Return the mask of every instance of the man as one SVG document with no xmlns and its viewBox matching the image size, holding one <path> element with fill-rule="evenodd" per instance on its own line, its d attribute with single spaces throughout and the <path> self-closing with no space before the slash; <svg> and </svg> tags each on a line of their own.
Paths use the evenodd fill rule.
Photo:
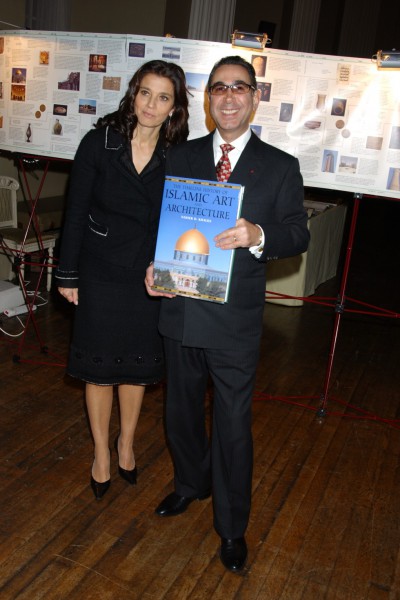
<svg viewBox="0 0 400 600">
<path fill-rule="evenodd" d="M 211 114 L 217 130 L 202 138 L 192 140 L 171 149 L 167 161 L 167 175 L 216 181 L 216 166 L 221 156 L 221 144 L 227 143 L 234 147 L 228 154 L 232 171 L 228 182 L 243 184 L 245 188 L 241 216 L 234 227 L 221 232 L 215 239 L 216 246 L 223 250 L 236 249 L 228 303 L 222 305 L 201 300 L 179 297 L 163 299 L 159 327 L 164 338 L 167 367 L 166 426 L 168 439 L 173 458 L 175 491 L 167 496 L 155 510 L 159 516 L 175 516 L 185 511 L 193 500 L 207 498 L 212 491 L 214 514 L 214 526 L 221 539 L 220 557 L 225 567 L 233 572 L 242 570 L 247 556 L 245 534 L 250 512 L 253 453 L 251 427 L 251 405 L 259 351 L 265 295 L 265 264 L 267 260 L 295 255 L 306 251 L 309 238 L 306 213 L 303 207 L 303 185 L 297 159 L 263 142 L 251 131 L 249 123 L 260 102 L 254 70 L 251 64 L 237 55 L 221 59 L 214 66 L 208 79 L 208 94 Z M 206 434 L 204 398 L 209 375 L 214 383 L 212 438 L 210 445 Z M 150 266 L 146 275 L 146 286 L 150 295 L 161 295 L 149 289 L 153 282 L 153 270 Z"/>
</svg>

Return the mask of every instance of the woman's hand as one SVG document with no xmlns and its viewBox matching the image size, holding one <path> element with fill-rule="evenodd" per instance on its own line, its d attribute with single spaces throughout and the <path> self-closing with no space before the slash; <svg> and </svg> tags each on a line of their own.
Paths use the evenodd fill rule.
<svg viewBox="0 0 400 600">
<path fill-rule="evenodd" d="M 154 264 L 150 264 L 146 271 L 146 276 L 144 281 L 147 292 L 150 296 L 155 297 L 161 297 L 174 298 L 175 296 L 174 294 L 170 294 L 163 292 L 158 292 L 152 289 L 152 287 L 154 284 Z"/>
<path fill-rule="evenodd" d="M 58 290 L 60 294 L 64 297 L 71 303 L 71 301 L 74 305 L 78 305 L 78 288 L 70 288 L 58 287 Z"/>
</svg>

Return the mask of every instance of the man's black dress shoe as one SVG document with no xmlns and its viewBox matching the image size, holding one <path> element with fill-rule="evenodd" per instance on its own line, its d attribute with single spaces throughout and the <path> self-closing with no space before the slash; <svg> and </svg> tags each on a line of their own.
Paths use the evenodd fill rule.
<svg viewBox="0 0 400 600">
<path fill-rule="evenodd" d="M 247 556 L 247 545 L 244 537 L 232 539 L 221 538 L 221 544 L 220 557 L 223 564 L 229 571 L 236 572 L 242 570 L 245 564 Z"/>
<path fill-rule="evenodd" d="M 97 482 L 91 475 L 91 479 L 90 481 L 92 490 L 95 496 L 96 500 L 100 500 L 108 490 L 111 482 L 110 479 L 104 482 Z"/>
<path fill-rule="evenodd" d="M 163 501 L 159 504 L 155 511 L 159 516 L 175 516 L 180 514 L 186 511 L 191 502 L 195 500 L 202 500 L 207 498 L 211 495 L 209 492 L 205 494 L 197 496 L 191 497 L 187 497 L 181 496 L 174 492 L 165 497 Z"/>
</svg>

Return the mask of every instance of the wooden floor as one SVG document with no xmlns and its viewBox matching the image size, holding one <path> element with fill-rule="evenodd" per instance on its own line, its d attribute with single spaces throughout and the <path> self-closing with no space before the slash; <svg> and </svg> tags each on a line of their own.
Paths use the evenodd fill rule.
<svg viewBox="0 0 400 600">
<path fill-rule="evenodd" d="M 194 502 L 184 515 L 164 520 L 153 513 L 156 505 L 172 488 L 173 471 L 163 431 L 163 386 L 148 389 L 138 429 L 135 450 L 139 470 L 138 485 L 130 488 L 117 474 L 116 455 L 112 454 L 112 486 L 101 502 L 96 502 L 89 487 L 92 445 L 85 414 L 82 385 L 65 376 L 63 367 L 40 363 L 65 361 L 72 312 L 56 294 L 43 294 L 50 302 L 37 310 L 36 317 L 48 354 L 42 354 L 31 326 L 20 355 L 21 363 L 12 362 L 19 346 L 1 333 L 0 354 L 1 383 L 0 402 L 0 598 L 7 600 L 169 599 L 318 600 L 394 600 L 400 598 L 400 414 L 400 344 L 398 319 L 344 313 L 341 321 L 327 404 L 327 416 L 320 420 L 316 412 L 324 383 L 334 320 L 334 309 L 312 304 L 294 308 L 267 304 L 254 408 L 254 443 L 255 453 L 252 513 L 247 535 L 249 557 L 246 570 L 239 576 L 225 571 L 218 558 L 219 539 L 212 527 L 212 501 Z M 362 203 L 348 286 L 348 295 L 395 311 L 400 309 L 400 254 L 398 230 L 400 206 L 386 201 L 366 200 Z M 316 297 L 337 295 L 339 277 L 319 287 Z M 16 319 L 2 319 L 1 327 L 10 332 L 19 330 Z M 112 415 L 111 440 L 119 429 L 116 404 Z"/>
</svg>

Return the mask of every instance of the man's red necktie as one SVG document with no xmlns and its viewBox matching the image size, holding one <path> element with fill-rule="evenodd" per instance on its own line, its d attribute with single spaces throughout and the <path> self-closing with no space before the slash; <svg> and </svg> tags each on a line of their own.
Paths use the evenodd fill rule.
<svg viewBox="0 0 400 600">
<path fill-rule="evenodd" d="M 222 155 L 216 166 L 216 172 L 218 181 L 223 182 L 228 181 L 232 171 L 228 153 L 235 148 L 230 144 L 221 144 L 220 146 L 222 151 Z"/>
</svg>

